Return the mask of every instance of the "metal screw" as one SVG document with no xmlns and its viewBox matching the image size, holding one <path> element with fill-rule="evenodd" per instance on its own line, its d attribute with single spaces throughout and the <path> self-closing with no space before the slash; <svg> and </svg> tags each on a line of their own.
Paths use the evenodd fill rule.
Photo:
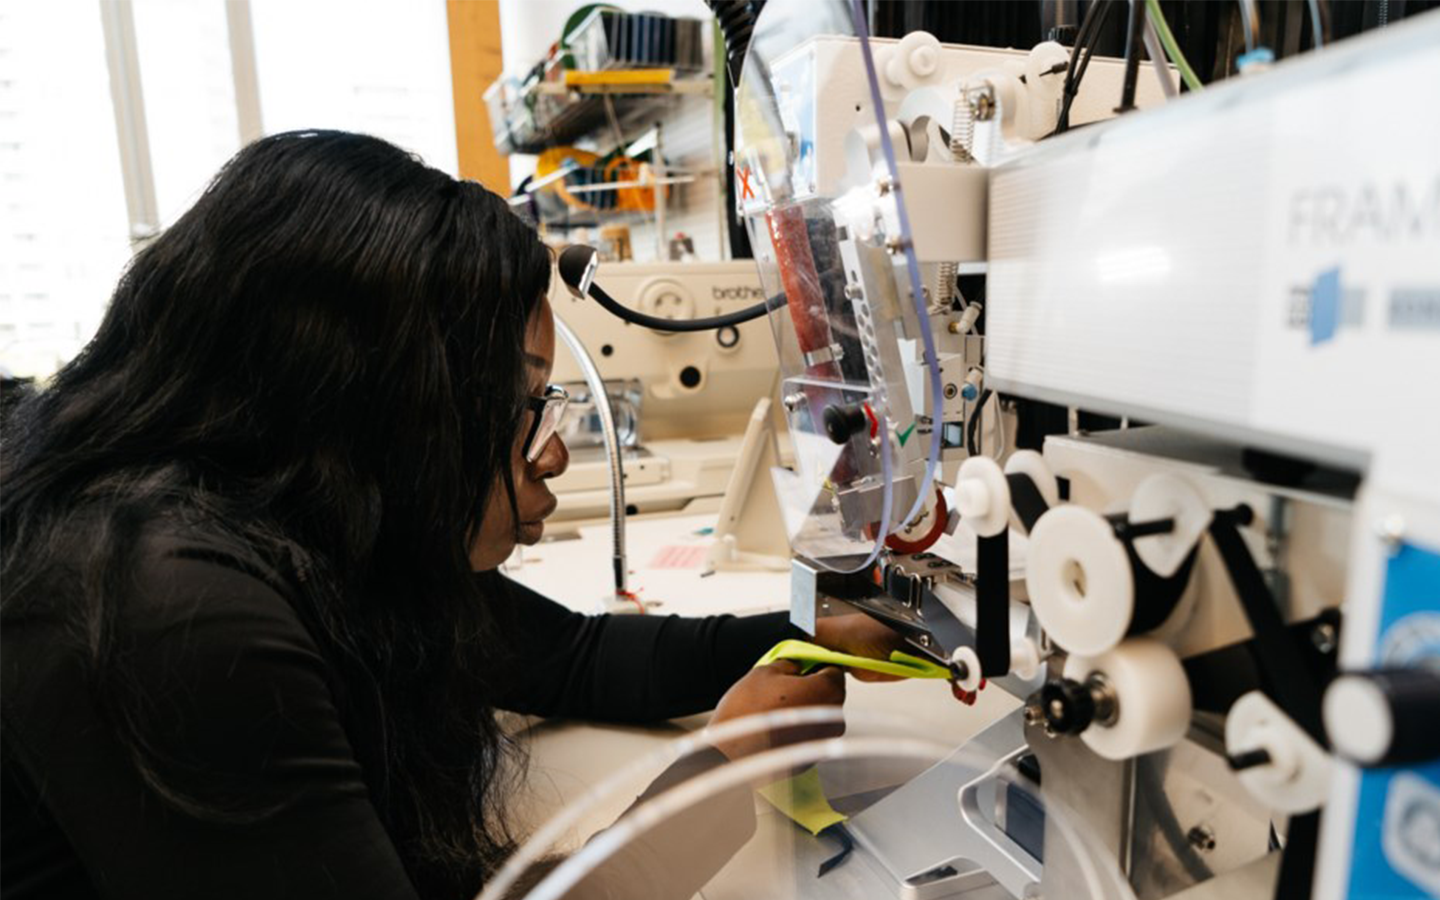
<svg viewBox="0 0 1440 900">
<path fill-rule="evenodd" d="M 885 249 L 889 254 L 894 255 L 902 252 L 910 246 L 910 241 L 897 235 L 887 238 L 885 245 Z"/>
<path fill-rule="evenodd" d="M 1024 711 L 1024 720 L 1027 725 L 1034 726 L 1038 726 L 1045 723 L 1045 718 L 1043 708 L 1037 703 L 1030 703 L 1025 706 Z"/>
<path fill-rule="evenodd" d="M 1311 630 L 1310 637 L 1311 641 L 1316 650 L 1322 654 L 1328 655 L 1334 652 L 1338 643 L 1338 632 L 1334 625 L 1328 622 L 1320 622 Z"/>
<path fill-rule="evenodd" d="M 887 195 L 893 191 L 895 187 L 895 180 L 887 176 L 879 178 L 876 182 L 876 186 L 878 193 L 882 196 Z"/>
<path fill-rule="evenodd" d="M 952 383 L 947 383 L 944 387 L 944 397 L 947 399 L 954 399 L 958 394 L 958 389 L 956 385 Z"/>
<path fill-rule="evenodd" d="M 993 118 L 996 106 L 993 94 L 988 89 L 977 94 L 974 102 L 975 118 L 980 121 L 987 121 Z"/>
<path fill-rule="evenodd" d="M 802 392 L 795 392 L 785 396 L 782 402 L 786 409 L 793 412 L 800 408 L 804 403 L 806 398 Z"/>
<path fill-rule="evenodd" d="M 931 644 L 931 637 L 927 634 L 922 634 L 918 636 L 918 641 L 922 646 L 929 647 Z"/>
<path fill-rule="evenodd" d="M 1393 547 L 1401 542 L 1405 534 L 1405 520 L 1398 514 L 1391 514 L 1382 518 L 1377 525 L 1377 531 L 1381 540 Z"/>
<path fill-rule="evenodd" d="M 847 283 L 844 288 L 844 295 L 847 299 L 854 300 L 864 295 L 859 285 L 851 283 Z"/>
<path fill-rule="evenodd" d="M 1191 828 L 1187 834 L 1187 840 L 1195 848 L 1203 852 L 1209 852 L 1214 850 L 1216 846 L 1216 834 L 1210 826 L 1202 824 Z"/>
</svg>

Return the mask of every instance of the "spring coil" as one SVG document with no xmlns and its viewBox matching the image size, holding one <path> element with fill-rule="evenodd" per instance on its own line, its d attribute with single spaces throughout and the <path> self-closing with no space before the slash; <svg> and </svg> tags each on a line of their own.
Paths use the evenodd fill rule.
<svg viewBox="0 0 1440 900">
<path fill-rule="evenodd" d="M 972 150 L 975 124 L 974 109 L 967 96 L 963 93 L 955 102 L 950 137 L 950 151 L 957 162 L 967 163 L 973 161 Z"/>
</svg>

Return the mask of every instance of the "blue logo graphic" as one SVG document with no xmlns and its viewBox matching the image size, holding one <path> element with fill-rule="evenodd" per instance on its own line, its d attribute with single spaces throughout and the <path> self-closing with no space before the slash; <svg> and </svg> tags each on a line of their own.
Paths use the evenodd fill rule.
<svg viewBox="0 0 1440 900">
<path fill-rule="evenodd" d="M 1339 267 L 1335 267 L 1321 273 L 1315 281 L 1310 293 L 1310 307 L 1309 324 L 1310 342 L 1313 347 L 1333 339 L 1339 327 L 1341 298 L 1340 275 Z"/>
</svg>

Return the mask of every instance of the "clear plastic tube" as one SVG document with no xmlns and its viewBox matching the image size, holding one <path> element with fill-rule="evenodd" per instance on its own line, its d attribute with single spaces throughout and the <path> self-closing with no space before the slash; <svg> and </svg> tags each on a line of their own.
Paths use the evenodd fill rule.
<svg viewBox="0 0 1440 900">
<path fill-rule="evenodd" d="M 884 106 L 870 44 L 864 8 L 861 0 L 852 0 L 852 13 L 855 29 L 860 41 L 873 108 L 880 119 L 878 129 L 883 154 L 895 185 L 892 194 L 901 231 L 901 249 L 906 259 L 912 299 L 918 320 L 930 386 L 930 407 L 927 411 L 931 422 L 931 439 L 924 476 L 917 487 L 915 501 L 909 511 L 896 523 L 889 520 L 890 490 L 885 494 L 886 530 L 914 519 L 924 507 L 939 465 L 942 443 L 943 389 L 935 342 L 919 274 L 919 265 L 913 247 L 910 224 L 899 179 L 894 149 L 884 120 Z"/>
</svg>

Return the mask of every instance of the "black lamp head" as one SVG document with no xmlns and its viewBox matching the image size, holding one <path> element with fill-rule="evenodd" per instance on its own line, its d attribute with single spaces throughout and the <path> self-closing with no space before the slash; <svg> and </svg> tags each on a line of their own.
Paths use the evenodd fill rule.
<svg viewBox="0 0 1440 900">
<path fill-rule="evenodd" d="M 576 297 L 583 299 L 588 296 L 594 276 L 599 264 L 599 257 L 595 248 L 581 243 L 569 246 L 560 253 L 557 266 L 561 279 Z"/>
</svg>

